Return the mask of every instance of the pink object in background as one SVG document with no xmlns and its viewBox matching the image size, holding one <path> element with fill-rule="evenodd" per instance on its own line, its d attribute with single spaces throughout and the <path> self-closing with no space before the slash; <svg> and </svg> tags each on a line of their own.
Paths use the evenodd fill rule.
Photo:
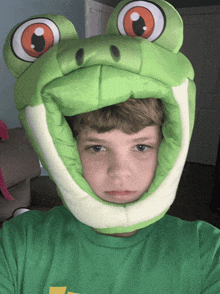
<svg viewBox="0 0 220 294">
<path fill-rule="evenodd" d="M 8 191 L 7 188 L 6 184 L 4 180 L 3 174 L 0 166 L 0 189 L 2 192 L 5 198 L 9 200 L 14 200 L 13 198 Z M 5 140 L 9 138 L 7 130 L 7 127 L 4 122 L 0 120 L 0 138 L 2 138 L 2 140 Z"/>
<path fill-rule="evenodd" d="M 0 121 L 0 138 L 1 136 L 2 140 L 5 140 L 9 138 L 7 130 L 7 126 L 5 124 L 1 119 Z"/>
</svg>

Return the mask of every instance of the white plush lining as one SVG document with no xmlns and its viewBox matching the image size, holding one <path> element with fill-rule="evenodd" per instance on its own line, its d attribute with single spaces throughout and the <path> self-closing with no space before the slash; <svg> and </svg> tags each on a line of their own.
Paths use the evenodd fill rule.
<svg viewBox="0 0 220 294">
<path fill-rule="evenodd" d="M 182 125 L 182 144 L 180 152 L 172 170 L 169 173 L 167 177 L 160 186 L 154 193 L 144 200 L 127 207 L 117 207 L 102 203 L 96 200 L 80 188 L 73 180 L 59 156 L 55 147 L 51 136 L 49 132 L 46 120 L 46 110 L 44 104 L 32 107 L 28 106 L 26 109 L 26 115 L 28 123 L 43 155 L 44 159 L 55 182 L 62 194 L 69 209 L 78 220 L 94 228 L 109 228 L 121 226 L 128 227 L 146 221 L 150 220 L 158 216 L 170 207 L 174 200 L 179 181 L 185 162 L 188 151 L 190 136 L 189 106 L 188 103 L 188 78 L 179 86 L 172 88 L 173 94 L 179 106 Z"/>
</svg>

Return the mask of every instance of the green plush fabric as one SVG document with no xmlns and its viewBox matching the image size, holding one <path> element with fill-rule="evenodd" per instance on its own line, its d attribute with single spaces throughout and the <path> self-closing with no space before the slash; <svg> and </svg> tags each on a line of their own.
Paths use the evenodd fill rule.
<svg viewBox="0 0 220 294">
<path fill-rule="evenodd" d="M 128 232 L 148 226 L 163 217 L 174 201 L 178 185 L 185 162 L 193 129 L 195 116 L 195 95 L 194 72 L 191 63 L 179 50 L 183 41 L 183 24 L 180 15 L 170 4 L 163 0 L 147 1 L 132 1 L 125 0 L 120 2 L 113 12 L 108 22 L 106 35 L 79 40 L 73 24 L 64 17 L 59 15 L 39 15 L 28 19 L 14 27 L 8 35 L 4 48 L 4 56 L 5 62 L 11 72 L 17 79 L 15 86 L 15 104 L 19 112 L 19 120 L 25 129 L 31 143 L 40 160 L 52 179 L 56 184 L 58 192 L 66 208 L 70 210 L 79 221 L 104 233 L 113 233 Z M 125 101 L 131 97 L 137 99 L 143 99 L 151 97 L 160 99 L 164 105 L 166 118 L 162 130 L 164 138 L 160 146 L 158 164 L 154 180 L 149 188 L 137 202 L 122 205 L 105 202 L 96 195 L 82 176 L 82 168 L 76 142 L 64 117 L 92 111 Z M 131 9 L 135 12 L 129 17 L 141 17 L 147 28 L 141 33 L 140 27 L 132 25 L 128 20 Z M 44 47 L 40 42 L 33 45 L 34 40 L 40 40 L 45 42 Z M 150 15 L 152 19 L 152 24 L 146 15 Z M 49 34 L 40 35 L 43 30 Z M 42 49 L 37 51 L 37 47 L 41 45 Z"/>
</svg>

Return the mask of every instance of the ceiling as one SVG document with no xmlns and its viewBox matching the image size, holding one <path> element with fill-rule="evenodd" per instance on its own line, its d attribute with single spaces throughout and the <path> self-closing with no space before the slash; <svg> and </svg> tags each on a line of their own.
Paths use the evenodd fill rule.
<svg viewBox="0 0 220 294">
<path fill-rule="evenodd" d="M 176 8 L 190 7 L 194 7 L 207 6 L 220 5 L 220 4 L 219 0 L 181 0 L 170 0 L 166 2 L 168 2 L 174 6 Z M 100 3 L 108 5 L 114 7 L 116 7 L 119 2 L 121 2 L 121 0 L 95 0 L 96 2 L 100 2 Z"/>
</svg>

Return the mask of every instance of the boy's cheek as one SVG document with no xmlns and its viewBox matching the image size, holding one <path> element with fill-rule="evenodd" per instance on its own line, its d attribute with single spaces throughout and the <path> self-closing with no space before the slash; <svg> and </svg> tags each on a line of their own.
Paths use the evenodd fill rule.
<svg viewBox="0 0 220 294">
<path fill-rule="evenodd" d="M 97 173 L 101 174 L 100 173 L 102 169 L 103 170 L 105 166 L 105 163 L 101 163 L 100 161 L 95 161 L 88 157 L 82 157 L 81 161 L 82 165 L 83 172 L 83 176 L 89 178 L 94 178 Z"/>
</svg>

